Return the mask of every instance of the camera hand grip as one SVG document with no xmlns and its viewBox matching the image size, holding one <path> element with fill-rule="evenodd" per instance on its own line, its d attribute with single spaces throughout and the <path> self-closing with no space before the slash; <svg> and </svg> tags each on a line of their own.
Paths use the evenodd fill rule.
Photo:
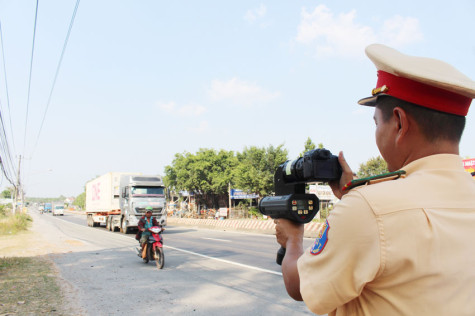
<svg viewBox="0 0 475 316">
<path fill-rule="evenodd" d="M 276 262 L 278 265 L 282 265 L 282 262 L 284 258 L 286 251 L 287 250 L 283 247 L 281 247 L 278 251 L 277 253 Z"/>
</svg>

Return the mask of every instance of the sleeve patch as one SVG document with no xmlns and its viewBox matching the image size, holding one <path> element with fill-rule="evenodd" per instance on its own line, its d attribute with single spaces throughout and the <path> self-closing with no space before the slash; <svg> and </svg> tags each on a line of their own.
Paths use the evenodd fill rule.
<svg viewBox="0 0 475 316">
<path fill-rule="evenodd" d="M 310 250 L 311 255 L 317 255 L 321 253 L 325 247 L 328 241 L 328 231 L 330 228 L 330 226 L 327 219 L 323 226 L 320 230 L 319 234 L 316 239 L 314 243 L 314 244 Z"/>
</svg>

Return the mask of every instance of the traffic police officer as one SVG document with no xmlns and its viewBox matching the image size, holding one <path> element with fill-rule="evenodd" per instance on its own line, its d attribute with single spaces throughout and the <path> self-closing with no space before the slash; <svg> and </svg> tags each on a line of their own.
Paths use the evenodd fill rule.
<svg viewBox="0 0 475 316">
<path fill-rule="evenodd" d="M 287 250 L 282 266 L 284 282 L 289 295 L 297 300 L 303 300 L 312 311 L 318 314 L 341 315 L 475 315 L 475 182 L 464 169 L 459 152 L 459 143 L 470 104 L 475 95 L 475 82 L 444 62 L 432 59 L 409 56 L 383 45 L 374 44 L 367 47 L 366 52 L 378 70 L 378 81 L 371 97 L 360 100 L 360 105 L 375 106 L 376 142 L 382 156 L 386 160 L 389 171 L 398 171 L 404 176 L 344 190 L 344 185 L 353 179 L 352 172 L 341 152 L 338 158 L 344 171 L 340 183 L 331 183 L 334 194 L 342 199 L 330 213 L 313 246 L 306 250 L 302 248 L 303 227 L 284 219 L 276 220 L 277 241 Z"/>
</svg>

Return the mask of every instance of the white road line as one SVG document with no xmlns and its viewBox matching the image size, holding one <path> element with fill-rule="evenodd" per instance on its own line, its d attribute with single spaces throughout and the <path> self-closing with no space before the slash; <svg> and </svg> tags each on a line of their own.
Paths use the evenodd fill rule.
<svg viewBox="0 0 475 316">
<path fill-rule="evenodd" d="M 205 239 L 218 241 L 227 242 L 231 242 L 231 240 L 227 240 L 214 238 L 201 237 L 201 239 Z"/>
<path fill-rule="evenodd" d="M 186 250 L 166 245 L 163 246 L 166 248 L 172 249 L 174 250 L 185 253 L 205 258 L 212 260 L 214 260 L 225 263 L 253 270 L 271 274 L 282 276 L 282 274 L 283 273 L 270 270 L 244 264 L 239 263 L 232 261 L 213 257 Z M 77 225 L 84 228 L 88 228 L 88 226 L 86 226 L 72 222 L 66 221 L 67 223 Z M 115 234 L 115 235 L 131 239 L 136 237 L 122 235 L 120 234 Z M 98 230 L 96 231 L 100 231 L 102 230 Z"/>
<path fill-rule="evenodd" d="M 282 276 L 282 273 L 266 269 L 259 268 L 257 267 L 239 263 L 228 260 L 213 257 L 201 254 L 186 250 L 170 246 L 164 245 L 165 248 L 169 248 L 177 251 L 198 256 L 209 259 L 234 265 L 242 267 L 249 269 L 276 275 Z"/>
</svg>

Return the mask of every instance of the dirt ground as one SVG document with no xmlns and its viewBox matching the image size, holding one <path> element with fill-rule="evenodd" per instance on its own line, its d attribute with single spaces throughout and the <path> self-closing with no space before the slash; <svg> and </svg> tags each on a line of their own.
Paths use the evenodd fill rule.
<svg viewBox="0 0 475 316">
<path fill-rule="evenodd" d="M 9 236 L 0 236 L 0 258 L 28 258 L 28 266 L 22 271 L 27 271 L 27 275 L 14 275 L 14 271 L 8 275 L 0 275 L 0 284 L 5 291 L 9 285 L 13 287 L 10 291 L 15 292 L 16 297 L 22 297 L 14 304 L 18 304 L 16 311 L 12 312 L 12 305 L 6 300 L 11 299 L 12 292 L 0 298 L 0 316 L 20 314 L 29 315 L 47 314 L 52 315 L 86 315 L 77 304 L 75 299 L 76 293 L 74 286 L 61 277 L 56 266 L 50 256 L 59 253 L 71 252 L 83 246 L 81 242 L 76 240 L 68 240 L 63 233 L 48 223 L 41 220 L 41 215 L 35 212 L 29 214 L 33 219 L 32 225 L 28 231 Z M 45 288 L 46 290 L 41 293 L 30 291 L 37 279 L 45 280 L 36 284 L 36 289 Z M 60 297 L 51 296 L 49 293 L 60 293 Z M 25 262 L 23 259 L 17 262 Z"/>
</svg>

